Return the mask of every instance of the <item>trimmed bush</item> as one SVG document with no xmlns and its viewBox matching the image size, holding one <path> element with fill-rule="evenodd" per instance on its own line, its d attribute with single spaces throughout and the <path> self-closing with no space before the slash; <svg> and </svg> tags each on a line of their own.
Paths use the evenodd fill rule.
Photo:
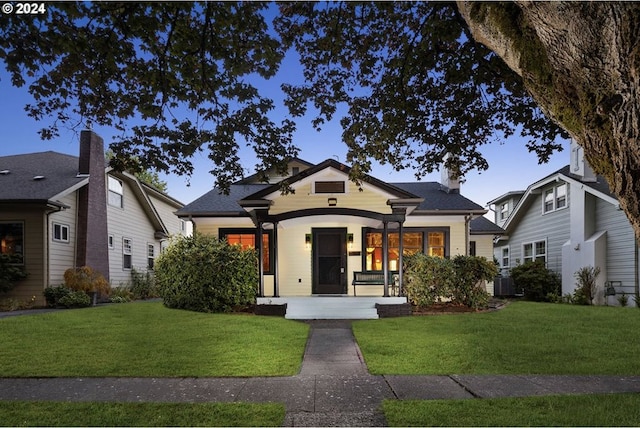
<svg viewBox="0 0 640 428">
<path fill-rule="evenodd" d="M 57 307 L 61 298 L 66 296 L 70 294 L 72 290 L 66 287 L 61 285 L 61 286 L 52 287 L 50 286 L 46 288 L 43 293 L 47 304 L 50 307 Z"/>
<path fill-rule="evenodd" d="M 456 283 L 452 290 L 452 300 L 468 307 L 476 309 L 487 308 L 490 296 L 484 288 L 484 282 L 493 280 L 498 272 L 497 266 L 483 257 L 469 256 L 460 256 L 453 258 L 453 263 L 456 274 Z"/>
<path fill-rule="evenodd" d="M 452 262 L 448 259 L 429 256 L 422 253 L 416 253 L 404 258 L 404 291 L 410 303 L 415 306 L 422 307 L 426 307 L 450 298 L 452 289 L 455 283 L 455 271 Z"/>
<path fill-rule="evenodd" d="M 58 306 L 69 308 L 78 308 L 91 306 L 91 298 L 86 292 L 82 291 L 71 291 L 70 293 L 60 298 L 57 302 Z"/>
<path fill-rule="evenodd" d="M 204 312 L 228 312 L 240 306 L 255 304 L 258 287 L 258 260 L 256 251 L 251 249 L 243 250 L 239 245 L 231 245 L 212 237 L 196 233 L 191 237 L 183 237 L 176 240 L 157 258 L 154 268 L 157 289 L 166 307 Z"/>
<path fill-rule="evenodd" d="M 526 299 L 534 301 L 552 301 L 559 295 L 561 287 L 561 281 L 556 273 L 546 268 L 542 261 L 533 261 L 517 266 L 511 269 L 511 276 L 516 287 L 522 289 Z"/>
</svg>

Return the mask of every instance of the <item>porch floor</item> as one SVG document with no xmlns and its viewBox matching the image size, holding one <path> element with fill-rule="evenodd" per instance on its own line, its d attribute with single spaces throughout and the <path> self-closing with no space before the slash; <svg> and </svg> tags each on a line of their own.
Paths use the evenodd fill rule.
<svg viewBox="0 0 640 428">
<path fill-rule="evenodd" d="M 263 297 L 257 299 L 257 304 L 274 305 L 288 304 L 285 318 L 290 319 L 308 320 L 317 319 L 375 319 L 379 318 L 377 313 L 376 304 L 400 304 L 407 303 L 406 297 L 365 297 L 343 296 L 311 296 L 307 297 Z"/>
</svg>

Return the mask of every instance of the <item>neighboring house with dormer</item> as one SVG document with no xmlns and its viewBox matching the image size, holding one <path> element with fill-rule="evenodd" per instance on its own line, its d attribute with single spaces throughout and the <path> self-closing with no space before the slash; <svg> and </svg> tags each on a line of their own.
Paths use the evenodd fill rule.
<svg viewBox="0 0 640 428">
<path fill-rule="evenodd" d="M 260 259 L 260 295 L 265 297 L 354 296 L 352 281 L 356 272 L 379 272 L 383 278 L 394 272 L 402 282 L 402 258 L 416 252 L 443 257 L 471 254 L 493 259 L 493 238 L 503 230 L 482 216 L 488 211 L 460 194 L 460 182 L 445 172 L 443 182 L 388 183 L 370 176 L 363 180 L 360 187 L 349 179 L 350 167 L 330 158 L 316 165 L 296 158 L 290 161 L 288 176 L 271 177 L 268 183 L 259 183 L 255 175 L 231 185 L 227 196 L 215 188 L 178 211 L 178 217 L 194 222 L 195 231 L 225 239 L 231 243 L 257 248 Z M 357 296 L 390 296 L 389 283 L 357 289 Z M 280 182 L 286 180 L 294 193 L 282 194 Z"/>
<path fill-rule="evenodd" d="M 129 283 L 132 269 L 143 271 L 153 268 L 154 261 L 171 235 L 188 234 L 190 227 L 173 213 L 184 205 L 164 193 L 140 181 L 132 174 L 115 172 L 106 166 L 103 140 L 91 131 L 82 131 L 79 157 L 49 151 L 45 152 L 0 157 L 0 252 L 15 255 L 23 265 L 29 276 L 4 296 L 29 301 L 34 295 L 39 303 L 44 303 L 42 292 L 46 286 L 62 285 L 64 271 L 71 267 L 89 266 L 103 274 L 113 286 Z"/>
<path fill-rule="evenodd" d="M 572 140 L 570 164 L 532 184 L 525 191 L 509 192 L 489 202 L 495 212 L 496 220 L 506 231 L 496 242 L 494 248 L 503 276 L 508 277 L 510 268 L 530 260 L 541 260 L 562 278 L 562 294 L 573 293 L 576 286 L 575 272 L 585 266 L 596 266 L 602 269 L 597 281 L 598 285 L 597 303 L 617 304 L 616 299 L 605 295 L 605 291 L 610 285 L 618 294 L 635 295 L 638 291 L 638 247 L 633 230 L 625 214 L 620 208 L 616 197 L 612 195 L 603 177 L 596 176 L 584 158 L 582 148 Z"/>
</svg>

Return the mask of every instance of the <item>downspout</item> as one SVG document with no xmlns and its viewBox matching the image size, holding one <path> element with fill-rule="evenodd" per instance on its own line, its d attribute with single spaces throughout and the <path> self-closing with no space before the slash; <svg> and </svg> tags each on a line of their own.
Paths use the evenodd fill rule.
<svg viewBox="0 0 640 428">
<path fill-rule="evenodd" d="M 465 215 L 464 220 L 465 218 L 465 256 L 469 256 L 469 249 L 470 243 L 469 245 L 470 237 L 470 220 L 474 217 L 472 216 L 474 215 L 470 214 L 469 215 Z"/>
<path fill-rule="evenodd" d="M 638 299 L 640 296 L 640 290 L 639 267 L 640 262 L 638 258 L 639 256 L 639 250 L 638 239 L 634 237 L 634 282 L 636 306 L 640 308 L 640 303 Z"/>
</svg>

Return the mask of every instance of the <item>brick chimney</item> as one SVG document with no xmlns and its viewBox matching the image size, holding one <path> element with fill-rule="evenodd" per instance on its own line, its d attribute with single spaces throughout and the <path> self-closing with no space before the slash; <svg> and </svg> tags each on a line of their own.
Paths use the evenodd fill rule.
<svg viewBox="0 0 640 428">
<path fill-rule="evenodd" d="M 89 175 L 89 183 L 78 191 L 76 267 L 87 266 L 101 273 L 109 281 L 107 212 L 105 166 L 106 164 L 103 139 L 92 131 L 85 130 L 80 133 L 80 153 L 78 175 Z"/>
</svg>

